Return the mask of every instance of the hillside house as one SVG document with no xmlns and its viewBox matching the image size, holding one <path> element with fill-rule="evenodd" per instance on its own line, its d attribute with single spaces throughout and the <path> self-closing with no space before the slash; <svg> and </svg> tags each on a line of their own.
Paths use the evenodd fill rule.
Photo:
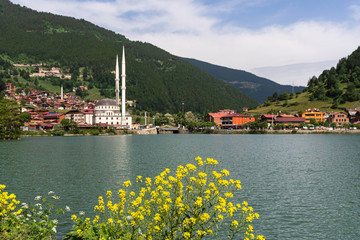
<svg viewBox="0 0 360 240">
<path fill-rule="evenodd" d="M 336 123 L 336 126 L 341 126 L 345 124 L 345 123 L 349 123 L 349 119 L 345 113 L 341 112 L 334 112 L 336 113 L 329 114 L 329 122 L 332 123 Z"/>
<path fill-rule="evenodd" d="M 65 119 L 67 119 L 74 122 L 79 123 L 85 123 L 85 115 L 82 111 L 78 110 L 72 110 L 68 111 L 65 115 Z"/>
<path fill-rule="evenodd" d="M 360 121 L 360 110 L 354 109 L 350 109 L 349 111 L 348 109 L 348 114 L 349 122 L 353 123 L 358 122 Z"/>
<path fill-rule="evenodd" d="M 302 113 L 301 116 L 302 117 L 306 119 L 305 121 L 306 123 L 310 123 L 310 119 L 313 119 L 318 122 L 324 122 L 325 120 L 325 113 L 320 111 L 320 110 L 315 108 L 313 109 L 309 109 Z"/>
</svg>

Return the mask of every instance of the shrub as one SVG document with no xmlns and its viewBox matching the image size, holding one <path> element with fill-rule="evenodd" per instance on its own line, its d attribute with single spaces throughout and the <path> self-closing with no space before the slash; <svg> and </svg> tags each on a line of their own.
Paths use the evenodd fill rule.
<svg viewBox="0 0 360 240">
<path fill-rule="evenodd" d="M 241 188 L 240 180 L 228 179 L 229 171 L 225 170 L 216 172 L 218 161 L 208 158 L 204 161 L 198 156 L 196 166 L 192 164 L 178 167 L 175 175 L 170 175 L 171 171 L 167 169 L 153 179 L 137 176 L 135 185 L 138 191 L 132 191 L 131 181 L 124 182 L 123 187 L 115 195 L 110 191 L 106 192 L 106 197 L 99 196 L 98 203 L 94 208 L 96 215 L 93 219 L 86 218 L 83 214 L 79 216 L 73 215 L 72 219 L 75 224 L 72 232 L 67 235 L 66 239 L 201 239 L 206 236 L 219 239 L 227 238 L 232 239 L 241 235 L 246 239 L 255 239 L 251 224 L 254 219 L 259 217 L 259 214 L 253 212 L 253 208 L 245 201 L 241 203 L 234 203 L 230 201 Z M 265 239 L 262 235 L 258 235 L 256 239 Z"/>
<path fill-rule="evenodd" d="M 1 191 L 5 188 L 5 185 L 0 185 L 0 239 L 52 239 L 56 232 L 56 227 L 58 223 L 58 219 L 52 219 L 54 205 L 51 200 L 47 201 L 46 197 L 37 196 L 35 199 L 38 203 L 32 204 L 22 203 L 20 206 L 20 201 L 16 201 L 16 195 Z M 59 197 L 53 194 L 55 192 L 49 192 L 50 199 L 58 199 Z M 64 213 L 63 209 L 58 209 L 56 214 Z M 66 209 L 70 209 L 67 206 Z"/>
</svg>

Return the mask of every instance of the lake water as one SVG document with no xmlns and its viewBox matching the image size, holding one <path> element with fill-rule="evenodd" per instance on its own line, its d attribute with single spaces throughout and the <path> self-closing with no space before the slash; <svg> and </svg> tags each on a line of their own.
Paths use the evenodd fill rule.
<svg viewBox="0 0 360 240">
<path fill-rule="evenodd" d="M 359 239 L 360 233 L 360 135 L 151 135 L 147 136 L 89 136 L 67 137 L 34 137 L 24 138 L 20 141 L 0 141 L 0 184 L 5 184 L 7 191 L 15 193 L 21 201 L 32 202 L 36 195 L 46 195 L 51 189 L 61 196 L 60 206 L 70 205 L 71 213 L 60 219 L 61 223 L 58 228 L 60 236 L 71 229 L 70 215 L 82 211 L 91 214 L 98 197 L 105 194 L 107 190 L 117 191 L 127 179 L 134 181 L 136 176 L 154 177 L 166 168 L 175 170 L 177 166 L 192 163 L 197 156 L 213 158 L 219 160 L 219 167 L 229 169 L 231 178 L 241 180 L 243 188 L 240 195 L 235 197 L 240 201 L 246 200 L 261 216 L 253 225 L 258 234 L 262 234 L 268 239 Z"/>
</svg>

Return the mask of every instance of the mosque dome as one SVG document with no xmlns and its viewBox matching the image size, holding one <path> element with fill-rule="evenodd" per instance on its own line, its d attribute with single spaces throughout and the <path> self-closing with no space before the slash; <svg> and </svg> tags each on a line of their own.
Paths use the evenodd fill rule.
<svg viewBox="0 0 360 240">
<path fill-rule="evenodd" d="M 118 104 L 116 104 L 116 101 L 111 99 L 101 99 L 103 100 L 98 100 L 100 101 L 96 102 L 95 107 L 98 106 L 118 106 Z"/>
</svg>

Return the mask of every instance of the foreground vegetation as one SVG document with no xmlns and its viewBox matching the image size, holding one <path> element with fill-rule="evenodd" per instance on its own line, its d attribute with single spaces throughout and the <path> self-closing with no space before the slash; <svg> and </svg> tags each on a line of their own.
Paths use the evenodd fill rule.
<svg viewBox="0 0 360 240">
<path fill-rule="evenodd" d="M 72 231 L 67 234 L 65 239 L 178 239 L 202 239 L 208 236 L 215 239 L 265 239 L 264 236 L 256 234 L 252 225 L 253 220 L 259 218 L 259 214 L 255 213 L 253 209 L 246 201 L 238 202 L 232 202 L 233 197 L 239 200 L 240 181 L 231 179 L 228 170 L 218 170 L 217 161 L 209 158 L 204 160 L 197 156 L 196 163 L 178 167 L 175 173 L 171 176 L 171 171 L 167 169 L 153 179 L 138 176 L 134 184 L 130 180 L 123 183 L 123 188 L 116 193 L 107 190 L 106 197 L 100 196 L 94 210 L 96 215 L 92 219 L 83 213 L 71 217 L 74 223 Z M 52 218 L 54 204 L 47 204 L 47 199 L 37 195 L 35 199 L 39 203 L 31 205 L 17 201 L 15 195 L 3 191 L 5 186 L 0 184 L 0 235 L 2 239 L 51 239 L 55 237 L 58 220 Z M 51 199 L 59 199 L 54 193 L 50 191 Z M 57 214 L 64 213 L 63 209 L 58 209 Z M 69 211 L 69 207 L 64 208 Z"/>
</svg>

